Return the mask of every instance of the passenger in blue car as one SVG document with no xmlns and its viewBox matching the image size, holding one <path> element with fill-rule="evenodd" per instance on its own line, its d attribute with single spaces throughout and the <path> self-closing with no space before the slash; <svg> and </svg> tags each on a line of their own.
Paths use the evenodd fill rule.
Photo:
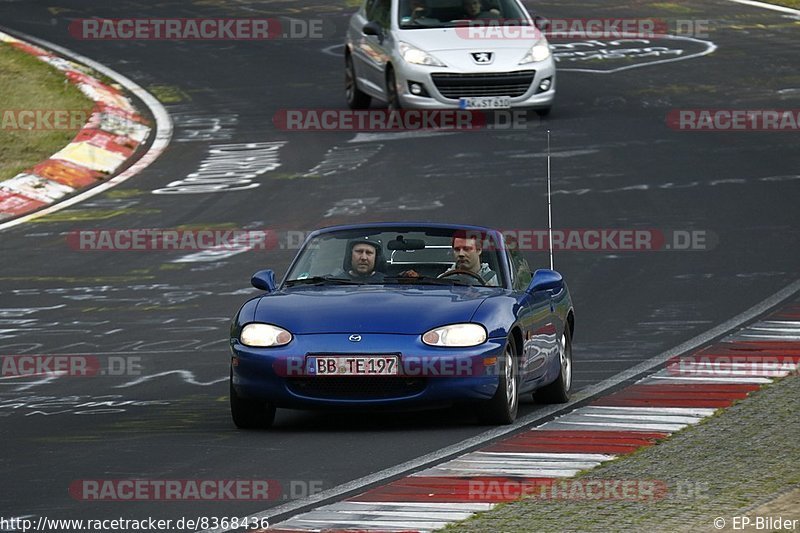
<svg viewBox="0 0 800 533">
<path fill-rule="evenodd" d="M 360 281 L 376 283 L 383 283 L 385 275 L 381 272 L 384 262 L 381 243 L 367 238 L 362 239 L 354 239 L 348 242 L 347 249 L 343 264 L 343 268 L 332 274 L 333 277 L 344 278 L 349 278 L 356 281 Z"/>
</svg>

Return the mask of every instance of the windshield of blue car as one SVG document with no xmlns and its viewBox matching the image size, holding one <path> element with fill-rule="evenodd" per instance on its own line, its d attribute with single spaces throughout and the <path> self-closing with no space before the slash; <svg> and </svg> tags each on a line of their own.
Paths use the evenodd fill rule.
<svg viewBox="0 0 800 533">
<path fill-rule="evenodd" d="M 381 228 L 374 231 L 362 231 L 345 230 L 320 234 L 306 242 L 284 279 L 284 286 L 351 284 L 355 283 L 375 285 L 397 284 L 472 285 L 505 286 L 505 278 L 500 266 L 503 257 L 500 247 L 488 241 L 485 235 L 476 234 L 481 251 L 478 261 L 474 262 L 475 270 L 481 277 L 453 274 L 440 278 L 441 275 L 454 269 L 456 260 L 452 245 L 454 230 L 437 228 L 425 230 L 410 229 L 392 230 Z M 368 251 L 367 259 L 360 253 Z"/>
<path fill-rule="evenodd" d="M 473 7 L 467 6 L 470 0 L 401 0 L 398 4 L 398 22 L 401 29 L 439 28 L 446 27 L 477 25 L 506 25 L 527 26 L 531 24 L 528 16 L 515 0 L 474 0 L 480 3 Z"/>
</svg>

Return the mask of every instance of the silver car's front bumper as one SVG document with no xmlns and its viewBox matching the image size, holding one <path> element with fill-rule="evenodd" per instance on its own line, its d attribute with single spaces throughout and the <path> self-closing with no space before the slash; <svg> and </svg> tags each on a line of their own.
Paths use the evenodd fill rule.
<svg viewBox="0 0 800 533">
<path fill-rule="evenodd" d="M 453 74 L 451 69 L 447 69 L 423 66 L 399 61 L 395 63 L 399 98 L 402 106 L 407 108 L 428 109 L 460 109 L 460 103 L 458 98 L 446 97 L 434 81 L 433 75 L 440 73 Z M 510 100 L 512 108 L 527 108 L 540 109 L 549 108 L 554 100 L 556 88 L 556 72 L 555 65 L 551 58 L 545 61 L 523 65 L 507 71 L 511 73 L 531 70 L 535 71 L 533 81 L 524 93 L 518 96 L 512 96 Z M 409 82 L 415 82 L 423 85 L 428 96 L 418 96 L 410 92 Z M 546 77 L 551 80 L 550 87 L 545 91 L 540 91 L 539 85 Z M 487 74 L 497 74 L 504 71 L 488 71 Z M 493 96 L 479 93 L 473 96 Z"/>
</svg>

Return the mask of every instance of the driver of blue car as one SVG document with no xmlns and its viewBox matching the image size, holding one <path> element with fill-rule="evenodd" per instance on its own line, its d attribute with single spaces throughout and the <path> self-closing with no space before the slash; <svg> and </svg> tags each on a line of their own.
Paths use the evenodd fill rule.
<svg viewBox="0 0 800 533">
<path fill-rule="evenodd" d="M 452 250 L 455 261 L 450 270 L 459 270 L 473 273 L 481 278 L 486 286 L 498 286 L 498 281 L 496 273 L 490 269 L 488 263 L 481 263 L 480 258 L 482 250 L 480 240 L 476 238 L 467 236 L 463 237 L 458 236 L 454 236 L 452 240 Z"/>
<path fill-rule="evenodd" d="M 379 271 L 384 262 L 381 243 L 366 237 L 361 239 L 353 239 L 348 242 L 343 263 L 343 268 L 332 274 L 333 277 L 342 278 L 348 278 L 355 281 L 374 282 L 380 283 L 384 281 L 385 275 Z"/>
<path fill-rule="evenodd" d="M 481 239 L 462 233 L 461 235 L 457 234 L 453 236 L 451 243 L 454 262 L 447 270 L 437 277 L 442 277 L 452 275 L 456 275 L 459 271 L 468 273 L 481 278 L 485 286 L 490 286 L 495 287 L 499 286 L 497 274 L 489 267 L 488 263 L 482 263 L 480 259 L 482 250 Z M 421 275 L 412 269 L 401 272 L 398 276 L 415 278 Z"/>
</svg>

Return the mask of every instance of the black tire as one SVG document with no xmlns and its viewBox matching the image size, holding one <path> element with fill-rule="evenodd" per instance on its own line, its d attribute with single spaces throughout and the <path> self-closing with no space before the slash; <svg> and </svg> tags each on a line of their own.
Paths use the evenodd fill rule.
<svg viewBox="0 0 800 533">
<path fill-rule="evenodd" d="M 570 392 L 572 381 L 572 357 L 571 336 L 569 325 L 565 325 L 565 330 L 559 342 L 560 373 L 558 377 L 553 383 L 541 388 L 534 393 L 534 400 L 538 403 L 544 403 L 548 404 L 569 402 L 570 396 Z"/>
<path fill-rule="evenodd" d="M 396 77 L 393 68 L 389 67 L 386 73 L 386 87 L 387 103 L 390 110 L 398 110 L 402 108 L 398 95 Z"/>
<path fill-rule="evenodd" d="M 345 89 L 347 104 L 349 108 L 355 110 L 368 108 L 371 101 L 371 97 L 359 89 L 357 84 L 355 71 L 351 55 L 348 52 L 345 59 Z"/>
<path fill-rule="evenodd" d="M 482 423 L 497 425 L 505 425 L 513 423 L 517 416 L 519 404 L 519 379 L 518 361 L 515 352 L 513 339 L 509 338 L 504 349 L 502 372 L 496 393 L 491 399 L 480 406 L 479 419 Z"/>
<path fill-rule="evenodd" d="M 232 418 L 235 425 L 241 429 L 264 429 L 271 426 L 275 418 L 276 410 L 274 406 L 266 402 L 244 399 L 238 396 L 231 382 L 230 383 L 230 403 Z"/>
</svg>

